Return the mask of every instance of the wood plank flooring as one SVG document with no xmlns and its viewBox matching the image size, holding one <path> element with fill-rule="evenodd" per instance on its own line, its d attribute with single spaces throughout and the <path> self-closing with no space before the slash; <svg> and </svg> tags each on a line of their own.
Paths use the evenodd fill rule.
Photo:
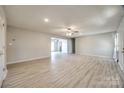
<svg viewBox="0 0 124 93">
<path fill-rule="evenodd" d="M 120 76 L 118 73 L 117 66 L 118 66 L 112 59 L 104 58 L 89 56 L 74 55 L 62 54 L 54 54 L 52 57 L 52 58 L 37 60 L 32 61 L 23 63 L 8 65 L 8 73 L 7 77 L 4 82 L 2 87 L 5 88 L 111 88 L 115 87 L 114 88 L 122 87 L 122 84 Z"/>
</svg>

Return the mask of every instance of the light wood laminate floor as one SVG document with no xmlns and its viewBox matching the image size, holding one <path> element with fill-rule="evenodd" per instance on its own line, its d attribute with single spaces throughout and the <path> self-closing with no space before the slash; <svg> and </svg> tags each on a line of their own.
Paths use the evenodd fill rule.
<svg viewBox="0 0 124 93">
<path fill-rule="evenodd" d="M 115 87 L 122 87 L 122 83 L 120 77 L 118 73 L 117 66 L 118 66 L 112 59 L 104 58 L 89 56 L 74 55 L 62 54 L 54 54 L 52 57 L 52 58 L 37 60 L 32 61 L 28 62 L 20 63 L 16 64 L 8 65 L 8 73 L 7 77 L 3 83 L 3 86 L 1 87 L 8 88 L 49 88 L 47 87 L 54 88 L 75 88 L 94 87 L 99 88 L 110 87 L 108 88 Z"/>
</svg>

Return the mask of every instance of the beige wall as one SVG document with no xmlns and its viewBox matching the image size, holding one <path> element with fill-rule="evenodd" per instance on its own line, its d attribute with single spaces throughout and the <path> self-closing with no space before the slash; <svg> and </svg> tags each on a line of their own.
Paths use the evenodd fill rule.
<svg viewBox="0 0 124 93">
<path fill-rule="evenodd" d="M 76 39 L 76 54 L 89 55 L 102 56 L 107 57 L 111 57 L 111 59 L 113 55 L 114 43 L 113 33 L 105 33 L 107 34 L 92 35 L 88 36 L 84 36 L 77 38 Z"/>
<path fill-rule="evenodd" d="M 32 59 L 39 58 L 50 57 L 50 47 L 51 43 L 50 36 L 45 34 L 39 33 L 41 32 L 36 32 L 24 30 L 12 27 L 8 27 L 7 32 L 7 58 L 8 64 L 15 62 L 19 62 Z"/>
</svg>

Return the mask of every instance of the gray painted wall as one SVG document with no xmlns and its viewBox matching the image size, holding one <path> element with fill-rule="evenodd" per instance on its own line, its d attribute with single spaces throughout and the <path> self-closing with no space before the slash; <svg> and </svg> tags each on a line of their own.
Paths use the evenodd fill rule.
<svg viewBox="0 0 124 93">
<path fill-rule="evenodd" d="M 13 63 L 22 62 L 28 60 L 36 59 L 40 58 L 49 57 L 51 56 L 51 37 L 56 37 L 57 39 L 57 36 L 48 34 L 44 34 L 40 32 L 31 31 L 18 28 L 8 26 L 7 33 L 7 63 L 9 64 Z M 71 51 L 70 43 L 69 42 L 68 44 L 68 52 Z M 66 39 L 68 42 L 71 40 L 66 38 L 61 37 L 59 38 Z"/>
<path fill-rule="evenodd" d="M 112 58 L 113 57 L 114 45 L 114 33 L 107 33 L 103 34 L 94 35 L 86 36 L 81 36 L 83 37 L 76 38 L 76 54 L 89 55 L 101 56 L 108 57 Z"/>
<path fill-rule="evenodd" d="M 7 60 L 8 64 L 15 62 L 17 62 L 25 60 L 35 59 L 39 58 L 50 57 L 51 41 L 50 36 L 45 34 L 43 34 L 39 32 L 29 31 L 25 30 L 12 27 L 8 27 L 7 32 Z"/>
</svg>

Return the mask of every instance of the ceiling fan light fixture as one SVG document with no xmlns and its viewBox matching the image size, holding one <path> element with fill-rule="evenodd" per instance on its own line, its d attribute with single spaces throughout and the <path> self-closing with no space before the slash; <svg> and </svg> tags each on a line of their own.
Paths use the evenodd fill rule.
<svg viewBox="0 0 124 93">
<path fill-rule="evenodd" d="M 68 30 L 70 30 L 68 31 L 72 30 L 69 26 L 67 29 Z"/>
<path fill-rule="evenodd" d="M 72 33 L 69 33 L 69 36 L 72 36 Z"/>
<path fill-rule="evenodd" d="M 79 33 L 79 31 L 74 29 L 76 27 L 72 26 L 67 28 L 65 29 L 67 29 L 66 36 L 73 36 L 71 35 L 75 34 Z"/>
<path fill-rule="evenodd" d="M 66 36 L 72 36 L 72 33 L 68 32 L 67 31 Z"/>
</svg>

